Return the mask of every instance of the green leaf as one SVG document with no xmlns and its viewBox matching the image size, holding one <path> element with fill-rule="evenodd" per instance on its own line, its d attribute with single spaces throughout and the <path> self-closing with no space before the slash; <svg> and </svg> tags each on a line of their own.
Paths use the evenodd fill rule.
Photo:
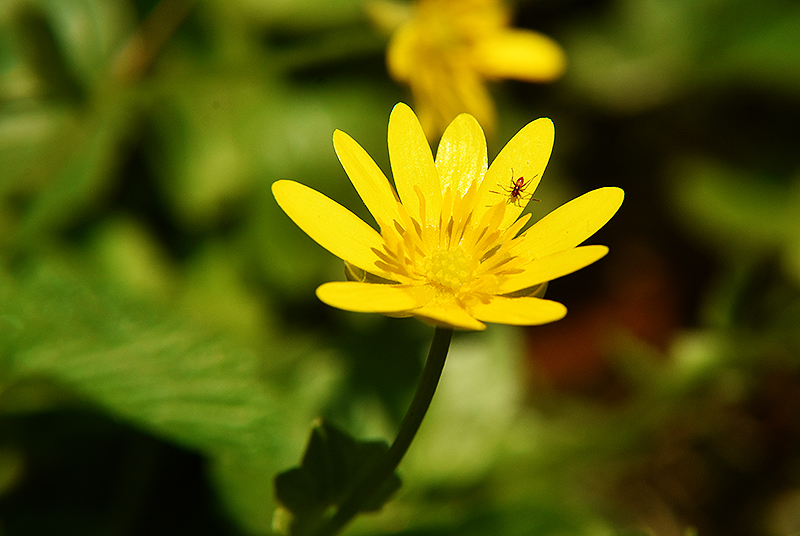
<svg viewBox="0 0 800 536">
<path fill-rule="evenodd" d="M 277 387 L 266 382 L 264 366 L 254 351 L 208 335 L 162 313 L 149 311 L 126 302 L 112 293 L 93 288 L 85 281 L 55 269 L 39 269 L 17 280 L 0 276 L 0 354 L 5 362 L 10 381 L 24 381 L 34 378 L 46 378 L 70 389 L 104 408 L 157 434 L 212 455 L 231 451 L 269 456 L 280 452 L 282 431 L 288 429 L 289 415 L 298 415 L 297 411 L 291 411 Z"/>
<path fill-rule="evenodd" d="M 694 232 L 708 235 L 713 243 L 720 243 L 734 251 L 745 249 L 752 255 L 753 247 L 762 250 L 772 249 L 796 238 L 798 234 L 796 224 L 800 210 L 795 186 L 781 185 L 771 177 L 741 170 L 713 160 L 688 160 L 676 172 L 677 179 L 674 183 L 675 198 L 685 220 Z"/>
<path fill-rule="evenodd" d="M 135 31 L 136 17 L 134 4 L 126 0 L 111 2 L 104 0 L 75 0 L 68 2 L 53 0 L 42 0 L 31 4 L 30 10 L 36 13 L 46 24 L 63 58 L 64 66 L 83 86 L 89 86 L 106 73 L 109 62 Z"/>
<path fill-rule="evenodd" d="M 44 132 L 27 154 L 28 160 L 25 165 L 20 166 L 21 175 L 13 178 L 19 190 L 35 190 L 35 194 L 20 223 L 17 240 L 23 243 L 39 244 L 43 238 L 80 218 L 100 203 L 110 187 L 129 131 L 138 114 L 137 106 L 125 96 L 107 96 L 99 99 L 95 106 L 86 114 L 71 113 L 62 121 L 54 123 L 57 128 L 49 135 Z"/>
<path fill-rule="evenodd" d="M 289 529 L 290 534 L 303 534 L 321 522 L 326 511 L 341 504 L 372 467 L 388 450 L 388 444 L 383 441 L 359 441 L 327 422 L 319 421 L 312 430 L 300 466 L 281 473 L 275 479 L 276 497 L 284 509 L 293 514 Z M 371 501 L 361 509 L 366 512 L 379 510 L 401 486 L 400 478 L 394 473 L 381 487 Z"/>
<path fill-rule="evenodd" d="M 50 260 L 35 259 L 30 268 L 19 267 L 14 275 L 0 272 L 0 412 L 42 411 L 53 407 L 86 402 L 141 429 L 200 452 L 209 458 L 209 470 L 226 509 L 249 533 L 269 533 L 273 508 L 272 479 L 279 470 L 290 465 L 302 446 L 302 436 L 308 422 L 323 411 L 342 379 L 338 358 L 329 351 L 319 350 L 302 337 L 278 339 L 273 333 L 253 344 L 243 344 L 227 331 L 216 337 L 179 315 L 183 310 L 150 303 L 146 306 L 88 277 L 86 273 L 75 272 Z"/>
</svg>

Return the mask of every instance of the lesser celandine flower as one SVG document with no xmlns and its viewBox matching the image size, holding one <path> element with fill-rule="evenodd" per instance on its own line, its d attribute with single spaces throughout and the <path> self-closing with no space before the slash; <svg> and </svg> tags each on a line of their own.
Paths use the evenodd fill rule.
<svg viewBox="0 0 800 536">
<path fill-rule="evenodd" d="M 388 144 L 395 189 L 367 153 L 347 134 L 336 130 L 333 144 L 345 171 L 379 226 L 377 231 L 348 210 L 313 189 L 287 179 L 275 182 L 272 189 L 281 208 L 314 240 L 347 263 L 350 281 L 325 283 L 316 290 L 321 301 L 346 310 L 418 317 L 436 325 L 431 347 L 416 391 L 393 444 L 362 466 L 342 454 L 341 447 L 326 449 L 324 440 L 310 441 L 300 466 L 276 477 L 276 494 L 289 520 L 286 524 L 290 535 L 334 536 L 359 513 L 383 504 L 392 490 L 390 478 L 409 447 L 430 405 L 444 365 L 454 329 L 484 330 L 486 322 L 526 325 L 539 324 L 561 319 L 567 311 L 562 304 L 535 296 L 544 283 L 589 265 L 607 253 L 606 246 L 578 246 L 611 218 L 623 201 L 622 189 L 610 187 L 597 189 L 567 203 L 523 231 L 530 215 L 520 216 L 544 172 L 553 146 L 554 128 L 549 118 L 532 121 L 515 135 L 488 168 L 485 133 L 472 115 L 461 114 L 446 128 L 434 159 L 419 121 L 409 107 L 401 103 L 394 108 L 389 121 Z M 329 464 L 337 465 L 347 485 L 330 491 Z M 355 439 L 341 442 L 358 450 Z M 329 489 L 321 498 L 319 489 Z"/>
<path fill-rule="evenodd" d="M 395 30 L 388 47 L 387 64 L 391 76 L 410 87 L 423 128 L 430 137 L 438 137 L 446 125 L 462 112 L 471 113 L 489 131 L 493 131 L 495 118 L 494 106 L 485 85 L 486 80 L 511 79 L 532 82 L 546 82 L 556 79 L 563 73 L 566 63 L 565 56 L 560 46 L 547 36 L 531 31 L 511 28 L 509 11 L 500 0 L 418 0 L 413 5 L 410 17 Z M 375 2 L 372 9 L 376 19 L 380 17 L 380 2 Z"/>
<path fill-rule="evenodd" d="M 348 176 L 379 226 L 378 231 L 323 194 L 296 182 L 280 179 L 272 187 L 280 207 L 315 241 L 346 262 L 359 281 L 328 282 L 317 288 L 317 296 L 325 303 L 345 310 L 417 317 L 435 325 L 458 329 L 483 330 L 486 322 L 531 326 L 558 320 L 567 313 L 563 304 L 531 295 L 539 285 L 585 267 L 604 256 L 609 249 L 601 245 L 578 246 L 611 219 L 623 201 L 623 190 L 613 187 L 596 189 L 558 208 L 521 233 L 531 214 L 519 216 L 542 176 L 550 156 L 554 139 L 554 124 L 547 118 L 534 120 L 517 133 L 488 168 L 485 135 L 472 115 L 460 114 L 445 130 L 434 159 L 419 121 L 410 108 L 401 102 L 394 109 L 389 120 L 388 147 L 396 191 L 369 155 L 349 135 L 337 130 L 333 137 L 335 150 Z M 524 185 L 522 195 L 514 196 L 513 185 Z"/>
</svg>

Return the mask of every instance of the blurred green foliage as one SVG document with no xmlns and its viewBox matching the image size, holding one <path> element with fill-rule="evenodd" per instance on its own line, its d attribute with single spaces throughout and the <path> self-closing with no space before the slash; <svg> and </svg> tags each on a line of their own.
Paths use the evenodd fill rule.
<svg viewBox="0 0 800 536">
<path fill-rule="evenodd" d="M 332 129 L 348 131 L 388 172 L 385 139 L 389 110 L 408 95 L 386 77 L 383 55 L 387 36 L 373 27 L 361 0 L 4 0 L 0 10 L 0 534 L 266 534 L 271 531 L 274 475 L 298 463 L 312 420 L 321 415 L 359 437 L 390 439 L 409 400 L 432 330 L 417 322 L 330 311 L 314 299 L 314 285 L 342 277 L 342 264 L 313 243 L 280 212 L 268 189 L 274 180 L 289 177 L 321 190 L 370 221 L 332 152 Z M 349 533 L 428 535 L 528 534 L 543 535 L 680 534 L 789 536 L 800 533 L 800 30 L 800 6 L 786 0 L 533 0 L 516 4 L 516 24 L 552 35 L 567 51 L 571 67 L 564 79 L 547 87 L 512 83 L 495 86 L 501 132 L 488 145 L 493 155 L 518 128 L 540 115 L 552 116 L 558 132 L 553 158 L 532 209 L 536 217 L 589 188 L 616 184 L 628 192 L 622 211 L 593 241 L 612 246 L 608 259 L 549 287 L 548 295 L 570 306 L 570 316 L 555 325 L 521 330 L 492 326 L 486 333 L 457 336 L 432 410 L 400 471 L 405 486 L 380 514 L 357 520 Z"/>
</svg>

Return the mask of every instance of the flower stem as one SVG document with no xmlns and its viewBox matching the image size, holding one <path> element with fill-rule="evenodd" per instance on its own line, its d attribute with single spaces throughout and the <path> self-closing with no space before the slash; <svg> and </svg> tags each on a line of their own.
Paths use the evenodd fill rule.
<svg viewBox="0 0 800 536">
<path fill-rule="evenodd" d="M 316 530 L 315 536 L 332 536 L 338 533 L 362 508 L 374 495 L 380 487 L 393 473 L 404 456 L 417 432 L 434 396 L 446 359 L 453 333 L 453 329 L 436 327 L 425 366 L 417 389 L 395 439 L 390 448 L 371 470 L 353 489 L 350 495 L 340 506 L 334 515 Z"/>
</svg>

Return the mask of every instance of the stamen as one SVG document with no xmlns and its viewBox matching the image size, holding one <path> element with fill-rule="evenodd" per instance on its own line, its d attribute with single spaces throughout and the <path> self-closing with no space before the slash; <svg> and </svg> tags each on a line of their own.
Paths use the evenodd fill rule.
<svg viewBox="0 0 800 536">
<path fill-rule="evenodd" d="M 388 264 L 393 265 L 398 265 L 398 259 L 395 253 L 389 250 L 385 251 L 381 251 L 376 248 L 372 248 L 372 252 L 377 256 L 383 261 Z"/>
<path fill-rule="evenodd" d="M 425 197 L 419 186 L 415 184 L 413 188 L 418 198 L 419 202 L 419 211 L 420 221 L 424 223 L 428 222 L 427 221 L 426 214 L 426 202 Z"/>
<path fill-rule="evenodd" d="M 450 248 L 452 242 L 452 232 L 454 224 L 452 217 L 448 221 L 445 232 L 445 240 L 443 244 L 445 248 Z"/>
<path fill-rule="evenodd" d="M 464 243 L 467 248 L 471 244 L 477 244 L 483 239 L 488 229 L 496 229 L 500 222 L 505 211 L 505 204 L 498 204 L 484 212 L 477 226 L 471 228 L 465 234 Z M 479 235 L 473 238 L 475 232 Z"/>
<path fill-rule="evenodd" d="M 501 246 L 500 244 L 499 244 L 487 251 L 481 258 L 480 262 L 482 263 L 486 261 L 497 253 Z"/>
<path fill-rule="evenodd" d="M 419 238 L 422 239 L 423 237 L 423 230 L 418 221 L 412 218 L 412 222 Z"/>
<path fill-rule="evenodd" d="M 405 232 L 402 236 L 404 244 L 406 248 L 406 254 L 410 256 L 413 262 L 416 252 L 423 256 L 427 250 L 421 236 L 422 230 L 418 222 L 412 218 L 404 208 L 399 211 L 399 215 L 406 230 L 412 232 Z"/>
<path fill-rule="evenodd" d="M 494 256 L 498 258 L 493 264 L 485 263 L 481 264 L 480 268 L 480 272 L 484 273 L 497 271 L 500 267 L 511 262 L 515 258 L 508 256 L 502 257 Z"/>
<path fill-rule="evenodd" d="M 491 230 L 491 228 L 482 239 L 473 247 L 477 251 L 481 251 L 497 243 L 501 232 L 497 230 Z"/>
<path fill-rule="evenodd" d="M 459 222 L 460 225 L 466 226 L 467 222 L 473 211 L 476 193 L 475 182 L 473 181 L 463 195 L 457 199 L 456 203 L 454 203 L 453 214 L 454 219 Z M 462 234 L 463 230 L 458 228 L 458 234 Z"/>
<path fill-rule="evenodd" d="M 397 273 L 397 272 L 394 267 L 387 264 L 381 261 L 375 261 L 375 266 L 383 270 L 388 272 Z"/>
<path fill-rule="evenodd" d="M 503 234 L 502 241 L 515 238 L 520 229 L 526 224 L 531 217 L 531 213 L 526 213 L 516 220 L 511 226 L 507 228 Z"/>
<path fill-rule="evenodd" d="M 444 193 L 442 204 L 442 209 L 441 213 L 440 220 L 447 220 L 453 217 L 453 210 L 454 198 L 452 188 L 448 187 Z"/>
<path fill-rule="evenodd" d="M 473 214 L 470 210 L 467 214 L 465 218 L 458 219 L 459 223 L 454 232 L 454 237 L 457 243 L 461 243 L 463 241 L 465 232 L 467 226 L 471 220 Z"/>
</svg>

